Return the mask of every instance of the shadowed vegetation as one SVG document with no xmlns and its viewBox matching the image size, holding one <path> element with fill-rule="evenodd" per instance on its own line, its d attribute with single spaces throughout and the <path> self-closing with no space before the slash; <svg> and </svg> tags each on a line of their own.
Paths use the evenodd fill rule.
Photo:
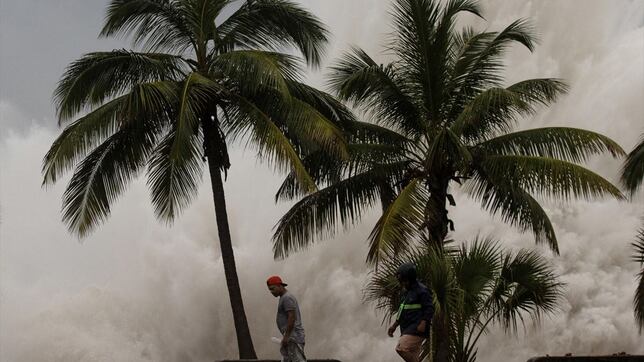
<svg viewBox="0 0 644 362">
<path fill-rule="evenodd" d="M 555 312 L 564 287 L 558 280 L 553 269 L 543 257 L 532 251 L 520 250 L 515 253 L 502 250 L 497 242 L 489 238 L 476 240 L 469 245 L 458 247 L 447 246 L 441 251 L 431 248 L 414 250 L 382 263 L 374 273 L 366 291 L 367 300 L 375 302 L 388 318 L 395 316 L 400 302 L 399 285 L 395 276 L 398 266 L 404 262 L 413 262 L 418 268 L 419 279 L 432 290 L 436 312 L 448 321 L 450 339 L 448 344 L 450 361 L 461 362 L 475 362 L 478 342 L 493 324 L 499 325 L 507 331 L 517 333 L 519 324 L 524 326 L 526 317 L 538 322 L 544 315 Z M 434 333 L 434 339 L 425 345 L 425 354 L 429 354 L 438 342 Z"/>
</svg>

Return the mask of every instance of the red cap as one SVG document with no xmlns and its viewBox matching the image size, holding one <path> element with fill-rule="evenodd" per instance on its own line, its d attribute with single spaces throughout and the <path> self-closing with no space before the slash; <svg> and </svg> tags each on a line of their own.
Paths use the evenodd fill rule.
<svg viewBox="0 0 644 362">
<path fill-rule="evenodd" d="M 268 278 L 267 283 L 268 286 L 273 285 L 280 285 L 287 286 L 287 284 L 283 283 L 282 279 L 278 276 L 272 276 Z"/>
</svg>

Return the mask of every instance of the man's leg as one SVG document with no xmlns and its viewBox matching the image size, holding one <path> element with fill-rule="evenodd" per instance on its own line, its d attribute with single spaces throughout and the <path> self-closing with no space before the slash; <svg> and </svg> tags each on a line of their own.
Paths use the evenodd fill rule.
<svg viewBox="0 0 644 362">
<path fill-rule="evenodd" d="M 304 344 L 300 344 L 293 342 L 289 342 L 287 347 L 288 353 L 288 362 L 306 362 L 306 358 L 304 352 Z"/>
<path fill-rule="evenodd" d="M 285 347 L 280 347 L 280 353 L 282 357 L 282 362 L 289 362 L 288 351 L 289 350 Z"/>
<path fill-rule="evenodd" d="M 398 344 L 396 348 L 396 352 L 407 362 L 420 362 L 420 355 L 422 344 L 424 338 L 418 336 L 408 335 L 402 335 L 399 340 Z"/>
</svg>

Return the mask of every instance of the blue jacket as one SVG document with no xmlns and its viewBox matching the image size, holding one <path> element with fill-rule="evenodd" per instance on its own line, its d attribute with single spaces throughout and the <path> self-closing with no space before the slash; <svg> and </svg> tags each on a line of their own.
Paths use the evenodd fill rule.
<svg viewBox="0 0 644 362">
<path fill-rule="evenodd" d="M 425 337 L 429 337 L 429 331 L 434 312 L 434 308 L 432 300 L 432 295 L 426 286 L 419 282 L 415 282 L 403 295 L 401 304 L 399 308 L 397 319 L 399 323 L 402 335 L 413 335 Z M 425 333 L 418 333 L 417 328 L 422 319 L 426 321 Z"/>
</svg>

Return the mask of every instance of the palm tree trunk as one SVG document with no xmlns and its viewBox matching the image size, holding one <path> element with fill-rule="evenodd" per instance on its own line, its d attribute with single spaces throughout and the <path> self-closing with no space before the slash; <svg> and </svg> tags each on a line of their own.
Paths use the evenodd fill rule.
<svg viewBox="0 0 644 362">
<path fill-rule="evenodd" d="M 430 245 L 437 247 L 439 250 L 443 250 L 443 245 L 448 233 L 449 221 L 447 214 L 448 214 L 446 207 L 449 178 L 446 181 L 442 180 L 432 184 L 430 188 L 430 197 L 425 214 Z"/>
<path fill-rule="evenodd" d="M 436 313 L 433 319 L 433 327 L 432 331 L 433 347 L 432 362 L 449 362 L 449 328 L 447 319 L 444 313 Z"/>
<path fill-rule="evenodd" d="M 428 215 L 427 224 L 430 241 L 431 245 L 442 251 L 448 233 L 449 223 L 446 206 L 449 178 L 446 178 L 435 183 L 430 192 L 430 199 L 427 206 L 426 215 Z M 432 334 L 433 344 L 432 362 L 448 362 L 449 358 L 450 336 L 449 322 L 445 313 L 442 310 L 440 313 L 436 313 L 433 319 Z"/>
<path fill-rule="evenodd" d="M 221 174 L 223 169 L 227 169 L 228 165 L 227 151 L 221 149 L 222 143 L 225 148 L 225 141 L 214 124 L 207 122 L 202 123 L 205 139 L 204 146 L 208 163 L 214 203 L 218 233 L 227 286 L 232 309 L 240 359 L 257 359 L 249 329 L 241 294 L 230 233 L 223 183 Z"/>
</svg>

